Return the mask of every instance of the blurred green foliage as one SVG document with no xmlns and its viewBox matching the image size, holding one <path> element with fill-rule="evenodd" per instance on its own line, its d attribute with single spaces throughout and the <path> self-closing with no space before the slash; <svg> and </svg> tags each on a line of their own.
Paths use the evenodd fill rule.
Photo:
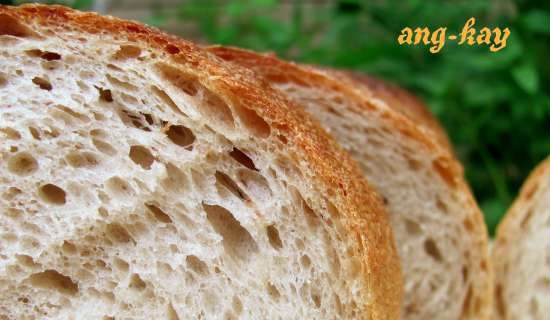
<svg viewBox="0 0 550 320">
<path fill-rule="evenodd" d="M 177 9 L 157 10 L 149 22 L 162 27 L 164 22 L 174 17 L 194 24 L 207 42 L 239 46 L 262 51 L 273 51 L 282 57 L 302 62 L 359 70 L 386 78 L 402 85 L 423 97 L 446 128 L 465 167 L 467 177 L 484 212 L 491 233 L 517 193 L 522 182 L 537 163 L 550 154 L 550 60 L 550 20 L 550 2 L 520 1 L 375 1 L 289 2 L 270 0 L 238 1 L 197 1 L 183 1 Z M 430 54 L 426 46 L 398 46 L 396 39 L 401 29 L 406 26 L 414 28 L 426 26 L 433 30 L 442 26 L 448 28 L 448 33 L 458 34 L 469 17 L 476 17 L 476 29 L 484 27 L 510 27 L 511 33 L 506 49 L 491 54 L 486 46 L 460 46 L 449 40 L 439 54 Z"/>
<path fill-rule="evenodd" d="M 56 4 L 68 6 L 76 9 L 83 10 L 90 10 L 93 6 L 95 0 L 37 0 L 33 1 L 17 0 L 7 0 L 5 4 L 16 5 L 26 3 L 32 3 L 32 2 L 44 4 Z"/>
<path fill-rule="evenodd" d="M 468 180 L 484 212 L 491 233 L 517 193 L 521 184 L 532 169 L 550 153 L 550 60 L 550 20 L 550 2 L 521 0 L 463 1 L 382 0 L 378 1 L 341 0 L 337 1 L 287 1 L 265 0 L 238 1 L 204 0 L 182 0 L 178 7 L 154 6 L 153 13 L 146 22 L 162 28 L 177 20 L 186 26 L 182 35 L 208 42 L 238 46 L 263 51 L 274 51 L 281 57 L 302 62 L 359 70 L 391 80 L 422 96 L 446 128 L 465 167 Z M 398 46 L 396 39 L 402 27 L 428 27 L 432 30 L 442 26 L 448 28 L 446 32 L 458 34 L 469 17 L 476 17 L 476 27 L 508 27 L 512 31 L 506 48 L 493 54 L 485 46 L 460 46 L 449 40 L 438 54 L 430 54 L 426 46 Z M 83 9 L 90 7 L 92 1 L 86 0 L 63 1 Z"/>
</svg>

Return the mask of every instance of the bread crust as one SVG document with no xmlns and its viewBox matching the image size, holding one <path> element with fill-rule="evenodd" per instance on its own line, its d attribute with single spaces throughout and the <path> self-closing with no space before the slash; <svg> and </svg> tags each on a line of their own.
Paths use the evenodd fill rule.
<svg viewBox="0 0 550 320">
<path fill-rule="evenodd" d="M 477 205 L 464 178 L 462 167 L 451 152 L 436 139 L 432 137 L 431 131 L 423 130 L 414 119 L 390 107 L 376 96 L 366 95 L 364 89 L 358 88 L 348 80 L 343 81 L 332 72 L 312 66 L 298 64 L 280 60 L 273 54 L 261 54 L 238 48 L 218 46 L 209 46 L 208 50 L 225 59 L 251 68 L 261 66 L 261 73 L 271 82 L 283 82 L 289 79 L 298 83 L 312 84 L 333 89 L 356 101 L 361 113 L 376 111 L 381 113 L 390 126 L 423 145 L 437 160 L 433 167 L 440 175 L 444 181 L 456 191 L 456 195 L 464 201 L 471 224 L 471 235 L 474 245 L 472 249 L 480 258 L 471 264 L 472 269 L 482 270 L 479 274 L 475 275 L 473 294 L 478 300 L 475 307 L 461 315 L 461 319 L 486 319 L 490 316 L 492 301 L 492 274 L 488 257 L 488 238 L 487 231 L 482 214 Z"/>
<path fill-rule="evenodd" d="M 509 259 L 514 257 L 510 257 L 510 248 L 517 245 L 518 241 L 525 232 L 522 225 L 526 225 L 535 213 L 526 213 L 526 209 L 533 200 L 536 199 L 536 193 L 544 181 L 550 180 L 550 157 L 547 157 L 531 172 L 523 184 L 517 197 L 497 227 L 494 245 L 492 252 L 492 258 L 495 275 L 495 314 L 494 319 L 506 319 L 506 313 L 505 308 L 506 301 L 503 300 L 502 289 L 499 284 L 506 285 L 507 263 L 515 263 Z"/>
<path fill-rule="evenodd" d="M 60 6 L 24 5 L 18 7 L 0 6 L 0 15 L 6 15 L 25 24 L 31 28 L 45 26 L 57 29 L 61 32 L 78 32 L 84 34 L 108 35 L 116 38 L 139 42 L 153 49 L 159 48 L 163 53 L 170 57 L 168 62 L 195 74 L 212 90 L 227 98 L 231 103 L 247 107 L 253 110 L 271 126 L 271 137 L 283 132 L 288 140 L 287 146 L 295 149 L 300 161 L 308 164 L 312 174 L 312 187 L 328 197 L 348 222 L 349 232 L 357 241 L 357 249 L 363 259 L 360 269 L 363 274 L 367 294 L 372 298 L 367 305 L 371 319 L 398 319 L 402 297 L 402 282 L 399 262 L 387 216 L 380 198 L 364 180 L 358 167 L 334 140 L 302 111 L 271 89 L 269 85 L 244 68 L 231 67 L 222 60 L 191 43 L 138 23 L 102 16 L 92 13 L 84 13 Z"/>
</svg>

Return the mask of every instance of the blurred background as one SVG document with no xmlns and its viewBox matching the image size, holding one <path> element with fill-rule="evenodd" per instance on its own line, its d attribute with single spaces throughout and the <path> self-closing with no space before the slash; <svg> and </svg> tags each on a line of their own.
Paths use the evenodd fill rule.
<svg viewBox="0 0 550 320">
<path fill-rule="evenodd" d="M 550 1 L 506 0 L 480 1 L 424 1 L 420 0 L 372 1 L 343 0 L 325 1 L 296 1 L 256 0 L 247 1 L 169 0 L 76 0 L 72 1 L 40 1 L 48 3 L 59 3 L 83 10 L 92 10 L 124 18 L 138 20 L 195 41 L 233 45 L 263 51 L 272 51 L 285 58 L 301 62 L 358 70 L 387 79 L 409 89 L 424 99 L 446 128 L 458 154 L 464 165 L 467 178 L 484 213 L 491 233 L 516 195 L 521 184 L 534 166 L 550 154 Z M 403 27 L 427 26 L 432 30 L 442 26 L 448 28 L 448 32 L 459 32 L 469 17 L 475 17 L 477 30 L 483 26 L 509 28 L 511 32 L 506 48 L 496 53 L 490 53 L 486 46 L 459 46 L 449 41 L 438 54 L 430 54 L 426 46 L 399 46 L 395 40 Z M 17 4 L 30 1 L 2 1 L 5 4 Z"/>
</svg>

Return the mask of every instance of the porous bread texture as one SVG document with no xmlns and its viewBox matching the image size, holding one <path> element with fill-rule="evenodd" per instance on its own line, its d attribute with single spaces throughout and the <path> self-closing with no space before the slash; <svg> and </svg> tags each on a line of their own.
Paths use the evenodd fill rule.
<svg viewBox="0 0 550 320">
<path fill-rule="evenodd" d="M 360 90 L 366 90 L 366 95 L 371 96 L 383 101 L 387 106 L 409 118 L 418 125 L 421 130 L 425 131 L 425 134 L 434 138 L 442 146 L 446 148 L 453 154 L 453 148 L 445 130 L 438 120 L 421 100 L 406 90 L 384 80 L 368 75 L 357 72 L 324 68 L 321 70 L 331 73 L 343 81 L 348 81 L 349 84 Z"/>
<path fill-rule="evenodd" d="M 138 24 L 57 7 L 32 5 L 17 8 L 0 6 L 0 240 L 0 318 L 7 319 L 114 319 L 233 319 L 237 318 L 274 319 L 397 319 L 402 291 L 399 263 L 391 232 L 381 201 L 360 177 L 359 171 L 335 142 L 301 112 L 290 109 L 285 100 L 244 69 L 225 63 L 190 44 Z"/>
<path fill-rule="evenodd" d="M 546 158 L 533 172 L 524 184 L 518 197 L 498 227 L 493 250 L 493 262 L 495 273 L 495 319 L 516 319 L 537 320 L 548 319 L 550 312 L 550 170 L 550 158 Z"/>
<path fill-rule="evenodd" d="M 235 48 L 213 46 L 208 49 L 226 60 L 252 68 L 279 90 L 321 122 L 324 126 L 360 164 L 367 179 L 385 198 L 402 263 L 405 285 L 405 297 L 402 313 L 402 319 L 483 319 L 489 317 L 491 300 L 491 276 L 488 264 L 487 231 L 481 214 L 463 178 L 462 168 L 448 151 L 411 120 L 387 105 L 381 96 L 371 95 L 358 84 L 352 85 L 350 79 L 343 81 L 332 73 L 309 66 L 303 66 L 282 61 L 271 55 L 263 55 Z"/>
</svg>

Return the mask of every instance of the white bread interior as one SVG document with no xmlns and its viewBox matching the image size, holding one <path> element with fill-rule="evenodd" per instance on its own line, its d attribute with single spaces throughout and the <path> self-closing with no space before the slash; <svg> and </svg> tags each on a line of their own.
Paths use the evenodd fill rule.
<svg viewBox="0 0 550 320">
<path fill-rule="evenodd" d="M 342 181 L 318 169 L 336 167 L 334 159 L 313 159 L 312 140 L 326 141 L 305 118 L 306 133 L 295 123 L 285 132 L 277 130 L 275 121 L 284 126 L 286 118 L 270 108 L 273 116 L 234 104 L 238 95 L 230 95 L 229 90 L 246 88 L 246 73 L 235 67 L 229 73 L 223 62 L 205 53 L 192 56 L 205 58 L 193 70 L 187 56 L 174 54 L 185 61 L 180 63 L 168 56 L 191 45 L 130 23 L 86 15 L 63 9 L 38 7 L 36 16 L 19 20 L 10 9 L 0 8 L 0 43 L 0 318 L 5 319 L 114 319 L 268 319 L 345 319 L 396 318 L 400 296 L 398 260 L 393 258 L 393 242 L 378 199 L 362 181 L 353 182 L 353 171 L 341 170 Z M 140 39 L 140 30 L 169 43 L 161 50 Z M 92 20 L 100 32 L 82 32 L 71 19 Z M 349 186 L 355 186 L 369 206 L 355 205 L 341 194 L 355 194 Z M 130 36 L 111 32 L 106 26 L 122 24 L 134 32 Z M 328 158 L 336 148 L 326 139 Z M 213 66 L 228 74 L 220 80 Z M 392 277 L 376 278 L 387 271 Z"/>
</svg>

